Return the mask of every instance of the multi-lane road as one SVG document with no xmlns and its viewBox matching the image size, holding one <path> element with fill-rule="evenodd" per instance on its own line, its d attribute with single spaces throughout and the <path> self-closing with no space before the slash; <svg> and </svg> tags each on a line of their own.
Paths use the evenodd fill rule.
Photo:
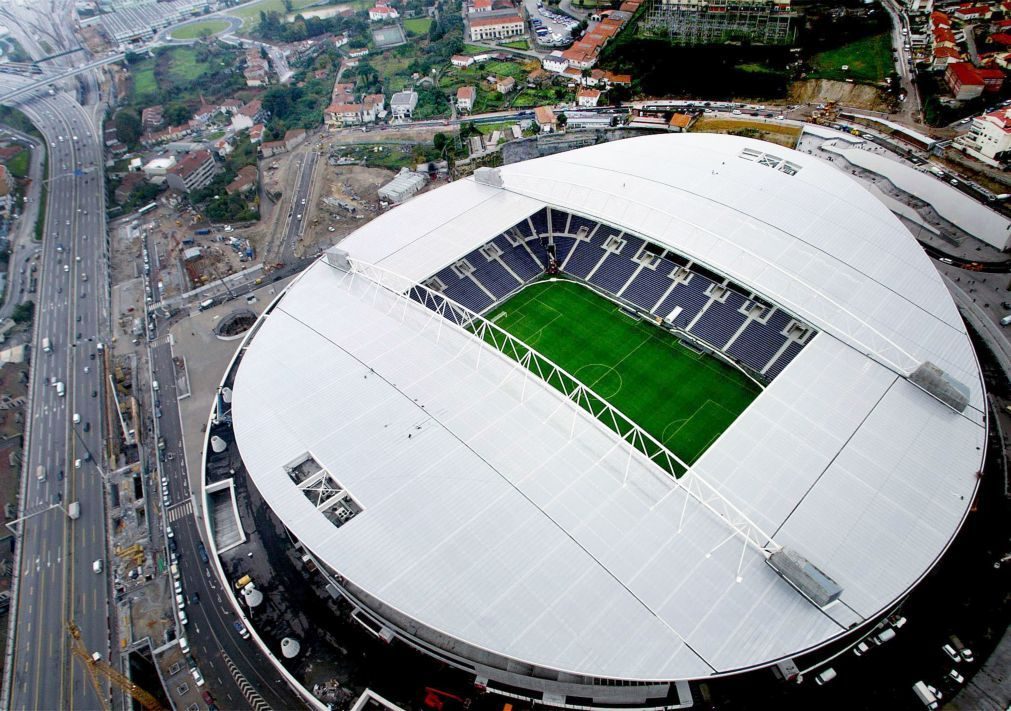
<svg viewBox="0 0 1011 711">
<path fill-rule="evenodd" d="M 36 348 L 32 358 L 31 411 L 28 421 L 27 462 L 22 490 L 22 515 L 34 513 L 21 524 L 15 624 L 12 631 L 8 700 L 10 708 L 95 708 L 100 704 L 82 666 L 71 657 L 66 622 L 73 619 L 81 629 L 84 646 L 107 657 L 110 650 L 105 501 L 101 467 L 103 456 L 103 353 L 99 345 L 109 317 L 108 257 L 103 190 L 101 143 L 89 114 L 68 95 L 37 96 L 20 105 L 48 142 L 50 174 L 36 305 Z M 65 511 L 76 500 L 81 508 L 78 520 L 70 520 Z M 48 337 L 52 350 L 45 353 L 39 345 Z M 102 574 L 94 572 L 96 561 L 101 561 Z"/>
</svg>

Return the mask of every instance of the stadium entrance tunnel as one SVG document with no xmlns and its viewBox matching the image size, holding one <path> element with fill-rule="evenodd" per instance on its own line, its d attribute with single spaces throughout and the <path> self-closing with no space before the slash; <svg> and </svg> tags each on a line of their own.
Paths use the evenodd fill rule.
<svg viewBox="0 0 1011 711">
<path fill-rule="evenodd" d="M 224 340 L 229 340 L 239 337 L 251 328 L 257 320 L 257 315 L 252 311 L 248 309 L 241 309 L 232 312 L 223 317 L 214 328 L 214 332 L 217 337 Z"/>
</svg>

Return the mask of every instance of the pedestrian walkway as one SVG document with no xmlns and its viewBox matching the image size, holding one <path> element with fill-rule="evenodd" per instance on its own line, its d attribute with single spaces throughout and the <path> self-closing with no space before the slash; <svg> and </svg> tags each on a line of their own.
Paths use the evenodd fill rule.
<svg viewBox="0 0 1011 711">
<path fill-rule="evenodd" d="M 185 516 L 192 515 L 193 511 L 193 503 L 191 499 L 179 505 L 171 508 L 168 511 L 167 517 L 169 522 L 173 522 Z"/>
<path fill-rule="evenodd" d="M 222 651 L 222 656 L 230 672 L 253 711 L 271 711 L 270 707 L 263 698 L 255 690 L 241 673 L 227 654 Z"/>
</svg>

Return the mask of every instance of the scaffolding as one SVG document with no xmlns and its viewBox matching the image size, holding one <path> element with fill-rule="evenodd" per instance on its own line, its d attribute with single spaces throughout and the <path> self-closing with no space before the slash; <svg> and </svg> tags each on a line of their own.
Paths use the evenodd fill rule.
<svg viewBox="0 0 1011 711">
<path fill-rule="evenodd" d="M 791 7 L 788 0 L 653 0 L 641 24 L 644 33 L 665 36 L 674 44 L 685 46 L 721 44 L 731 42 L 745 42 L 766 45 L 788 45 L 795 41 L 797 32 L 796 21 L 798 15 Z"/>
</svg>

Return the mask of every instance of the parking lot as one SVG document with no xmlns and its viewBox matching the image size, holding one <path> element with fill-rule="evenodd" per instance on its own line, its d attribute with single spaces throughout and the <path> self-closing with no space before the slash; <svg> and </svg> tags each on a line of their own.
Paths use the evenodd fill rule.
<svg viewBox="0 0 1011 711">
<path fill-rule="evenodd" d="M 571 42 L 571 31 L 578 26 L 578 21 L 544 6 L 540 0 L 525 0 L 530 20 L 532 38 L 540 45 L 548 47 L 568 46 Z"/>
</svg>

